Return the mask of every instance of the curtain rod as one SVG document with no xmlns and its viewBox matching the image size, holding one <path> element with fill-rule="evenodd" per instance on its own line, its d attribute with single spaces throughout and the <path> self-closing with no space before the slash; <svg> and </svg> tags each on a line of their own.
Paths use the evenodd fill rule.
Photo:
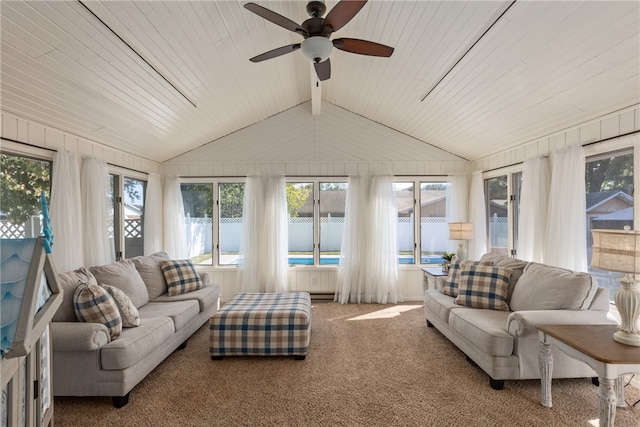
<svg viewBox="0 0 640 427">
<path fill-rule="evenodd" d="M 638 134 L 640 133 L 640 129 L 636 131 L 629 132 L 616 136 L 605 138 L 600 140 L 587 143 L 582 145 L 582 147 L 585 147 L 605 142 L 616 139 Z M 511 164 L 498 167 L 484 171 L 482 172 L 490 172 L 515 166 L 523 164 L 525 162 L 521 161 L 517 162 Z M 544 156 L 547 157 L 549 156 Z"/>
</svg>

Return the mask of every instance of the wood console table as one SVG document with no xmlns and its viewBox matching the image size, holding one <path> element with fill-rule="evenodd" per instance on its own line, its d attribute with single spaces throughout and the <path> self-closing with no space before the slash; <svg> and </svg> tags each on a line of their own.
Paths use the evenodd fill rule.
<svg viewBox="0 0 640 427">
<path fill-rule="evenodd" d="M 540 401 L 543 406 L 552 407 L 551 386 L 553 361 L 551 353 L 551 345 L 555 345 L 559 349 L 571 356 L 586 363 L 595 370 L 599 377 L 599 396 L 598 409 L 600 421 L 600 427 L 613 427 L 615 418 L 616 406 L 624 406 L 624 388 L 620 377 L 625 374 L 640 372 L 640 347 L 626 345 L 613 340 L 613 333 L 617 330 L 617 325 L 538 325 L 540 344 L 539 358 L 541 377 L 541 394 Z"/>
</svg>

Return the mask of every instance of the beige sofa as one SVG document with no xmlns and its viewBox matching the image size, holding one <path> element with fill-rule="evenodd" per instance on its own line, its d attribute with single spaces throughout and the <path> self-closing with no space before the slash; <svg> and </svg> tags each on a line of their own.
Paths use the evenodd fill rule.
<svg viewBox="0 0 640 427">
<path fill-rule="evenodd" d="M 492 268 L 506 268 L 509 275 L 509 282 L 506 294 L 507 311 L 458 305 L 454 297 L 443 293 L 448 278 L 439 278 L 436 290 L 426 290 L 423 303 L 428 327 L 435 327 L 464 353 L 469 361 L 473 362 L 489 375 L 491 387 L 498 390 L 503 388 L 505 380 L 529 379 L 540 378 L 538 357 L 539 351 L 539 340 L 536 325 L 547 324 L 610 324 L 615 322 L 609 315 L 609 289 L 597 286 L 596 279 L 585 273 L 578 273 L 541 264 L 527 262 L 499 255 L 485 254 L 480 261 Z M 554 348 L 552 349 L 554 361 L 554 378 L 564 378 L 597 377 L 596 373 L 584 363 L 571 358 Z M 469 273 L 472 267 L 466 264 L 465 291 L 473 273 Z"/>
<path fill-rule="evenodd" d="M 159 265 L 160 261 L 168 259 L 167 254 L 159 253 L 150 256 L 133 258 L 104 266 L 92 267 L 59 274 L 60 284 L 64 291 L 63 302 L 53 319 L 51 330 L 53 354 L 53 393 L 57 396 L 111 396 L 115 407 L 123 407 L 128 401 L 130 391 L 171 353 L 179 348 L 184 348 L 189 337 L 204 324 L 219 308 L 220 286 L 208 284 L 208 275 L 200 274 L 204 288 L 174 296 L 167 296 L 167 284 Z M 117 287 L 124 291 L 139 312 L 140 323 L 138 327 L 123 328 L 120 336 L 112 340 L 106 326 L 100 323 L 88 323 L 76 321 L 72 295 L 80 282 L 103 283 Z"/>
</svg>

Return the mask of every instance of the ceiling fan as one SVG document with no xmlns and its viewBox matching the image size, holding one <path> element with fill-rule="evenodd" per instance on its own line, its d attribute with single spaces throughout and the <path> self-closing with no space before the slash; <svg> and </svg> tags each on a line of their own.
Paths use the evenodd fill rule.
<svg viewBox="0 0 640 427">
<path fill-rule="evenodd" d="M 370 41 L 350 38 L 343 38 L 328 40 L 331 34 L 346 25 L 362 8 L 368 0 L 341 0 L 330 10 L 326 17 L 322 17 L 327 8 L 323 1 L 310 1 L 305 8 L 311 17 L 299 25 L 293 21 L 275 12 L 254 3 L 247 3 L 243 6 L 250 11 L 279 26 L 301 35 L 305 39 L 301 42 L 277 48 L 251 58 L 251 62 L 259 62 L 270 59 L 301 49 L 305 57 L 313 62 L 316 73 L 320 82 L 329 79 L 331 75 L 331 67 L 329 57 L 333 47 L 347 52 L 370 56 L 389 57 L 393 53 L 394 48 Z"/>
</svg>

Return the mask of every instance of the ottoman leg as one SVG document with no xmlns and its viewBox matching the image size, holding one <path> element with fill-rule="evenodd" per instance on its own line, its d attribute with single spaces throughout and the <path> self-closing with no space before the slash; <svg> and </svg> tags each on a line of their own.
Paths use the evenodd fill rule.
<svg viewBox="0 0 640 427">
<path fill-rule="evenodd" d="M 294 359 L 297 360 L 305 360 L 306 356 L 307 355 L 294 355 Z"/>
<path fill-rule="evenodd" d="M 211 360 L 222 360 L 223 358 L 223 356 L 211 356 Z"/>
</svg>

